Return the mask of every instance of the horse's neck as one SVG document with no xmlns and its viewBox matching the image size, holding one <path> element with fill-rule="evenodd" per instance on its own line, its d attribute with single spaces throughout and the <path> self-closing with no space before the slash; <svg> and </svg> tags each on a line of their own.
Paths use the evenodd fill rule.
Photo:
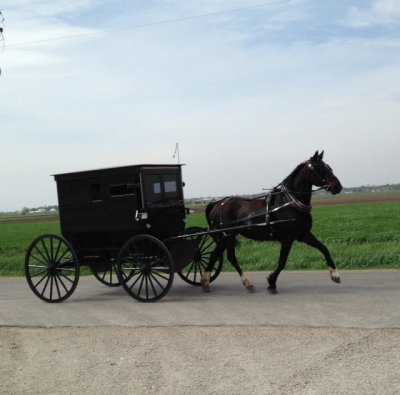
<svg viewBox="0 0 400 395">
<path fill-rule="evenodd" d="M 286 180 L 285 184 L 291 193 L 293 195 L 302 203 L 309 206 L 311 202 L 312 190 L 312 185 L 308 178 L 304 175 L 304 170 L 301 170 L 298 174 Z"/>
</svg>

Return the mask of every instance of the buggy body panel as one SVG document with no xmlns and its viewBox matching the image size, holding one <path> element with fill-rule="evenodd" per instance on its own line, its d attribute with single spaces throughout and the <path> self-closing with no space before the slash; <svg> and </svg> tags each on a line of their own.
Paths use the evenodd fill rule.
<svg viewBox="0 0 400 395">
<path fill-rule="evenodd" d="M 149 234 L 162 239 L 185 229 L 185 212 L 181 171 L 181 165 L 162 165 L 146 164 L 102 169 L 54 175 L 57 186 L 59 205 L 61 232 L 77 251 L 79 256 L 104 256 L 108 259 L 116 256 L 119 249 L 128 238 L 141 233 Z"/>
</svg>

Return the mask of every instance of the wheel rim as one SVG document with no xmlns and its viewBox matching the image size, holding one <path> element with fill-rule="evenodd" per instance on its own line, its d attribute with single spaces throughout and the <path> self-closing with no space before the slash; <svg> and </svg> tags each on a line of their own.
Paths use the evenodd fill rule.
<svg viewBox="0 0 400 395">
<path fill-rule="evenodd" d="M 162 242 L 156 238 L 148 235 L 141 235 L 132 238 L 127 241 L 121 249 L 118 258 L 118 272 L 119 280 L 129 295 L 142 302 L 153 302 L 159 300 L 168 292 L 171 287 L 173 280 L 174 271 L 172 258 L 168 250 Z"/>
<path fill-rule="evenodd" d="M 77 255 L 68 241 L 57 235 L 43 235 L 33 241 L 27 252 L 25 260 L 25 272 L 26 278 L 31 289 L 39 298 L 47 302 L 53 303 L 60 302 L 68 298 L 74 291 L 79 279 L 79 264 Z"/>
<path fill-rule="evenodd" d="M 178 272 L 178 275 L 186 282 L 197 287 L 201 285 L 201 278 L 206 269 L 210 259 L 211 254 L 214 250 L 216 246 L 216 242 L 212 235 L 207 234 L 203 236 L 192 236 L 195 237 L 200 238 L 199 244 L 194 257 L 185 267 L 183 270 Z M 211 272 L 210 282 L 215 280 L 221 272 L 223 264 L 223 256 L 221 256 L 214 265 L 214 266 Z M 189 231 L 197 231 L 199 232 L 203 230 L 202 228 L 190 228 Z"/>
</svg>

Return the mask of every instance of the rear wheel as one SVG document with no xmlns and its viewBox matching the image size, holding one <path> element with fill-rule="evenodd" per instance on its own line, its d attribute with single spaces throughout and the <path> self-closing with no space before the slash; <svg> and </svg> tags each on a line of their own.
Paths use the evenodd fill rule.
<svg viewBox="0 0 400 395">
<path fill-rule="evenodd" d="M 78 258 L 73 248 L 67 240 L 58 235 L 51 234 L 47 234 L 41 236 L 34 240 L 28 249 L 25 259 L 25 276 L 30 287 L 36 296 L 45 301 L 51 303 L 57 303 L 65 300 L 72 295 L 78 283 L 80 270 Z"/>
<path fill-rule="evenodd" d="M 149 235 L 139 235 L 131 238 L 124 244 L 119 253 L 117 266 L 119 281 L 129 295 L 141 302 L 154 302 L 160 299 L 167 294 L 171 287 L 173 281 L 174 271 L 173 261 L 171 255 L 165 245 L 158 239 Z"/>
<path fill-rule="evenodd" d="M 187 231 L 194 234 L 187 237 L 199 238 L 199 243 L 193 258 L 182 270 L 177 272 L 180 277 L 186 282 L 197 287 L 201 285 L 201 278 L 206 269 L 210 259 L 211 253 L 216 249 L 216 243 L 215 239 L 211 234 L 207 234 L 200 236 L 196 236 L 196 232 L 201 232 L 205 229 L 198 227 L 192 227 L 187 229 Z M 214 281 L 217 278 L 221 271 L 223 266 L 223 256 L 221 256 L 215 264 L 211 272 L 210 282 Z"/>
</svg>

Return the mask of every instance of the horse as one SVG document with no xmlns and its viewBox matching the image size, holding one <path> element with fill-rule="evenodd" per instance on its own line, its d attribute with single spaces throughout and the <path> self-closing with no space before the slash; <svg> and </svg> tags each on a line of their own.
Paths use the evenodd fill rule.
<svg viewBox="0 0 400 395">
<path fill-rule="evenodd" d="M 201 277 L 201 282 L 204 291 L 209 292 L 211 273 L 214 265 L 226 250 L 228 259 L 239 274 L 243 284 L 249 291 L 253 291 L 253 285 L 243 272 L 238 263 L 235 252 L 238 234 L 256 241 L 278 241 L 281 245 L 277 268 L 267 278 L 267 288 L 272 295 L 277 293 L 276 283 L 279 275 L 285 266 L 293 243 L 297 240 L 319 250 L 325 258 L 332 281 L 339 284 L 341 280 L 334 262 L 327 247 L 311 233 L 312 223 L 311 208 L 312 186 L 327 190 L 334 195 L 341 193 L 342 186 L 331 167 L 323 161 L 324 150 L 320 154 L 317 150 L 314 155 L 307 160 L 299 164 L 285 179 L 267 194 L 257 198 L 252 199 L 240 197 L 227 197 L 215 202 L 210 203 L 206 208 L 206 217 L 210 230 L 217 230 L 214 234 L 216 246 L 210 257 L 208 264 Z"/>
</svg>

